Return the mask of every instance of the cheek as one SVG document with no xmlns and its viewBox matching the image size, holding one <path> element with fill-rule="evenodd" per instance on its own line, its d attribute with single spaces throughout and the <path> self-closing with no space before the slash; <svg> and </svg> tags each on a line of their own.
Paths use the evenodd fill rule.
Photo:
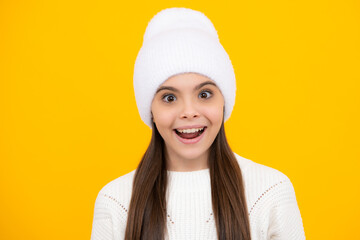
<svg viewBox="0 0 360 240">
<path fill-rule="evenodd" d="M 168 109 L 163 109 L 153 109 L 153 115 L 154 121 L 157 125 L 159 127 L 168 127 L 173 124 L 174 118 L 174 112 Z"/>
<path fill-rule="evenodd" d="M 222 121 L 223 115 L 223 106 L 218 105 L 216 106 L 210 107 L 205 110 L 208 117 L 214 124 L 223 122 Z"/>
</svg>

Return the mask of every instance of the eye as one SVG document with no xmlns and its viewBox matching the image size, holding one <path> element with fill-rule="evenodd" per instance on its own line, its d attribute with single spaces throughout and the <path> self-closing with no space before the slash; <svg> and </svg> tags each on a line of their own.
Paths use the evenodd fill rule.
<svg viewBox="0 0 360 240">
<path fill-rule="evenodd" d="M 209 90 L 206 90 L 202 91 L 199 95 L 200 98 L 205 98 L 206 99 L 211 97 L 212 96 L 212 92 Z"/>
<path fill-rule="evenodd" d="M 162 99 L 164 101 L 168 103 L 170 103 L 176 100 L 176 97 L 174 95 L 170 94 L 167 94 L 163 96 Z"/>
</svg>

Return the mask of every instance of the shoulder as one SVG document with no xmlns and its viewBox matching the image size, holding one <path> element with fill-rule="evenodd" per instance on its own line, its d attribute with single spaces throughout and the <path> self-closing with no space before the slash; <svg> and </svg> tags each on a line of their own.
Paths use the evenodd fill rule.
<svg viewBox="0 0 360 240">
<path fill-rule="evenodd" d="M 249 217 L 252 230 L 252 235 L 257 239 L 285 239 L 301 240 L 305 239 L 304 230 L 301 216 L 297 202 L 293 185 L 288 177 L 283 173 L 273 168 L 259 164 L 238 155 L 234 153 L 237 159 L 242 172 L 244 184 Z"/>
<path fill-rule="evenodd" d="M 118 211 L 121 213 L 127 213 L 128 207 L 131 199 L 132 189 L 132 184 L 136 169 L 132 171 L 113 180 L 109 182 L 104 186 L 102 187 L 97 196 L 95 204 L 95 208 L 104 208 L 108 209 L 113 212 L 114 211 Z"/>
<path fill-rule="evenodd" d="M 133 180 L 135 173 L 136 170 L 134 170 L 117 178 L 107 183 L 100 191 L 102 193 L 106 193 L 110 194 L 117 195 L 119 194 L 119 190 L 126 190 L 132 187 Z"/>
<path fill-rule="evenodd" d="M 242 172 L 245 189 L 245 193 L 248 201 L 249 212 L 260 202 L 264 203 L 265 199 L 272 202 L 268 202 L 268 204 L 273 204 L 271 203 L 276 202 L 276 198 L 281 197 L 284 193 L 295 196 L 294 188 L 289 177 L 280 171 L 276 169 L 255 162 L 249 159 L 247 159 L 235 153 L 234 154 L 239 164 L 239 165 Z"/>
<path fill-rule="evenodd" d="M 104 236 L 114 239 L 119 239 L 124 238 L 125 231 L 127 220 L 127 215 L 129 204 L 131 199 L 132 185 L 134 174 L 136 170 L 134 170 L 109 182 L 104 186 L 102 187 L 97 196 L 95 203 L 93 222 L 92 230 L 91 239 L 104 239 Z"/>
<path fill-rule="evenodd" d="M 278 170 L 271 167 L 260 164 L 253 161 L 249 159 L 243 157 L 235 153 L 234 154 L 235 156 L 241 169 L 243 175 L 244 181 L 256 183 L 260 180 L 259 184 L 263 184 L 267 185 L 270 184 L 274 184 L 281 181 L 290 181 L 288 177 L 283 173 Z"/>
</svg>

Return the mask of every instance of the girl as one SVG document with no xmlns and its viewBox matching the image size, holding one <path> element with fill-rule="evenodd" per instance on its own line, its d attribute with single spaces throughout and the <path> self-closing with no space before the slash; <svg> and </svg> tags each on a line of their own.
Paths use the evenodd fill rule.
<svg viewBox="0 0 360 240">
<path fill-rule="evenodd" d="M 149 239 L 222 239 L 263 240 L 267 239 L 288 240 L 306 239 L 292 183 L 286 175 L 272 168 L 255 163 L 232 152 L 225 137 L 224 122 L 230 117 L 235 101 L 236 82 L 232 64 L 218 37 L 217 32 L 209 19 L 200 12 L 185 8 L 170 8 L 161 11 L 153 17 L 146 28 L 143 44 L 136 59 L 134 71 L 134 88 L 137 106 L 142 120 L 153 130 L 150 144 L 136 170 L 114 180 L 102 188 L 96 199 L 91 240 L 108 239 L 118 240 Z"/>
</svg>

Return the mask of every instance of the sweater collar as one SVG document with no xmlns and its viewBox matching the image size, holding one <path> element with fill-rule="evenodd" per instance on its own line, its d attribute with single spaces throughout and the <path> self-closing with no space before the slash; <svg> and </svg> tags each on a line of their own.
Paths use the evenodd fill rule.
<svg viewBox="0 0 360 240">
<path fill-rule="evenodd" d="M 207 169 L 203 169 L 194 171 L 181 172 L 177 171 L 167 171 L 168 173 L 169 178 L 168 188 L 170 192 L 198 192 L 209 191 L 211 187 L 210 186 L 211 182 L 210 181 L 210 171 L 208 167 Z"/>
</svg>

